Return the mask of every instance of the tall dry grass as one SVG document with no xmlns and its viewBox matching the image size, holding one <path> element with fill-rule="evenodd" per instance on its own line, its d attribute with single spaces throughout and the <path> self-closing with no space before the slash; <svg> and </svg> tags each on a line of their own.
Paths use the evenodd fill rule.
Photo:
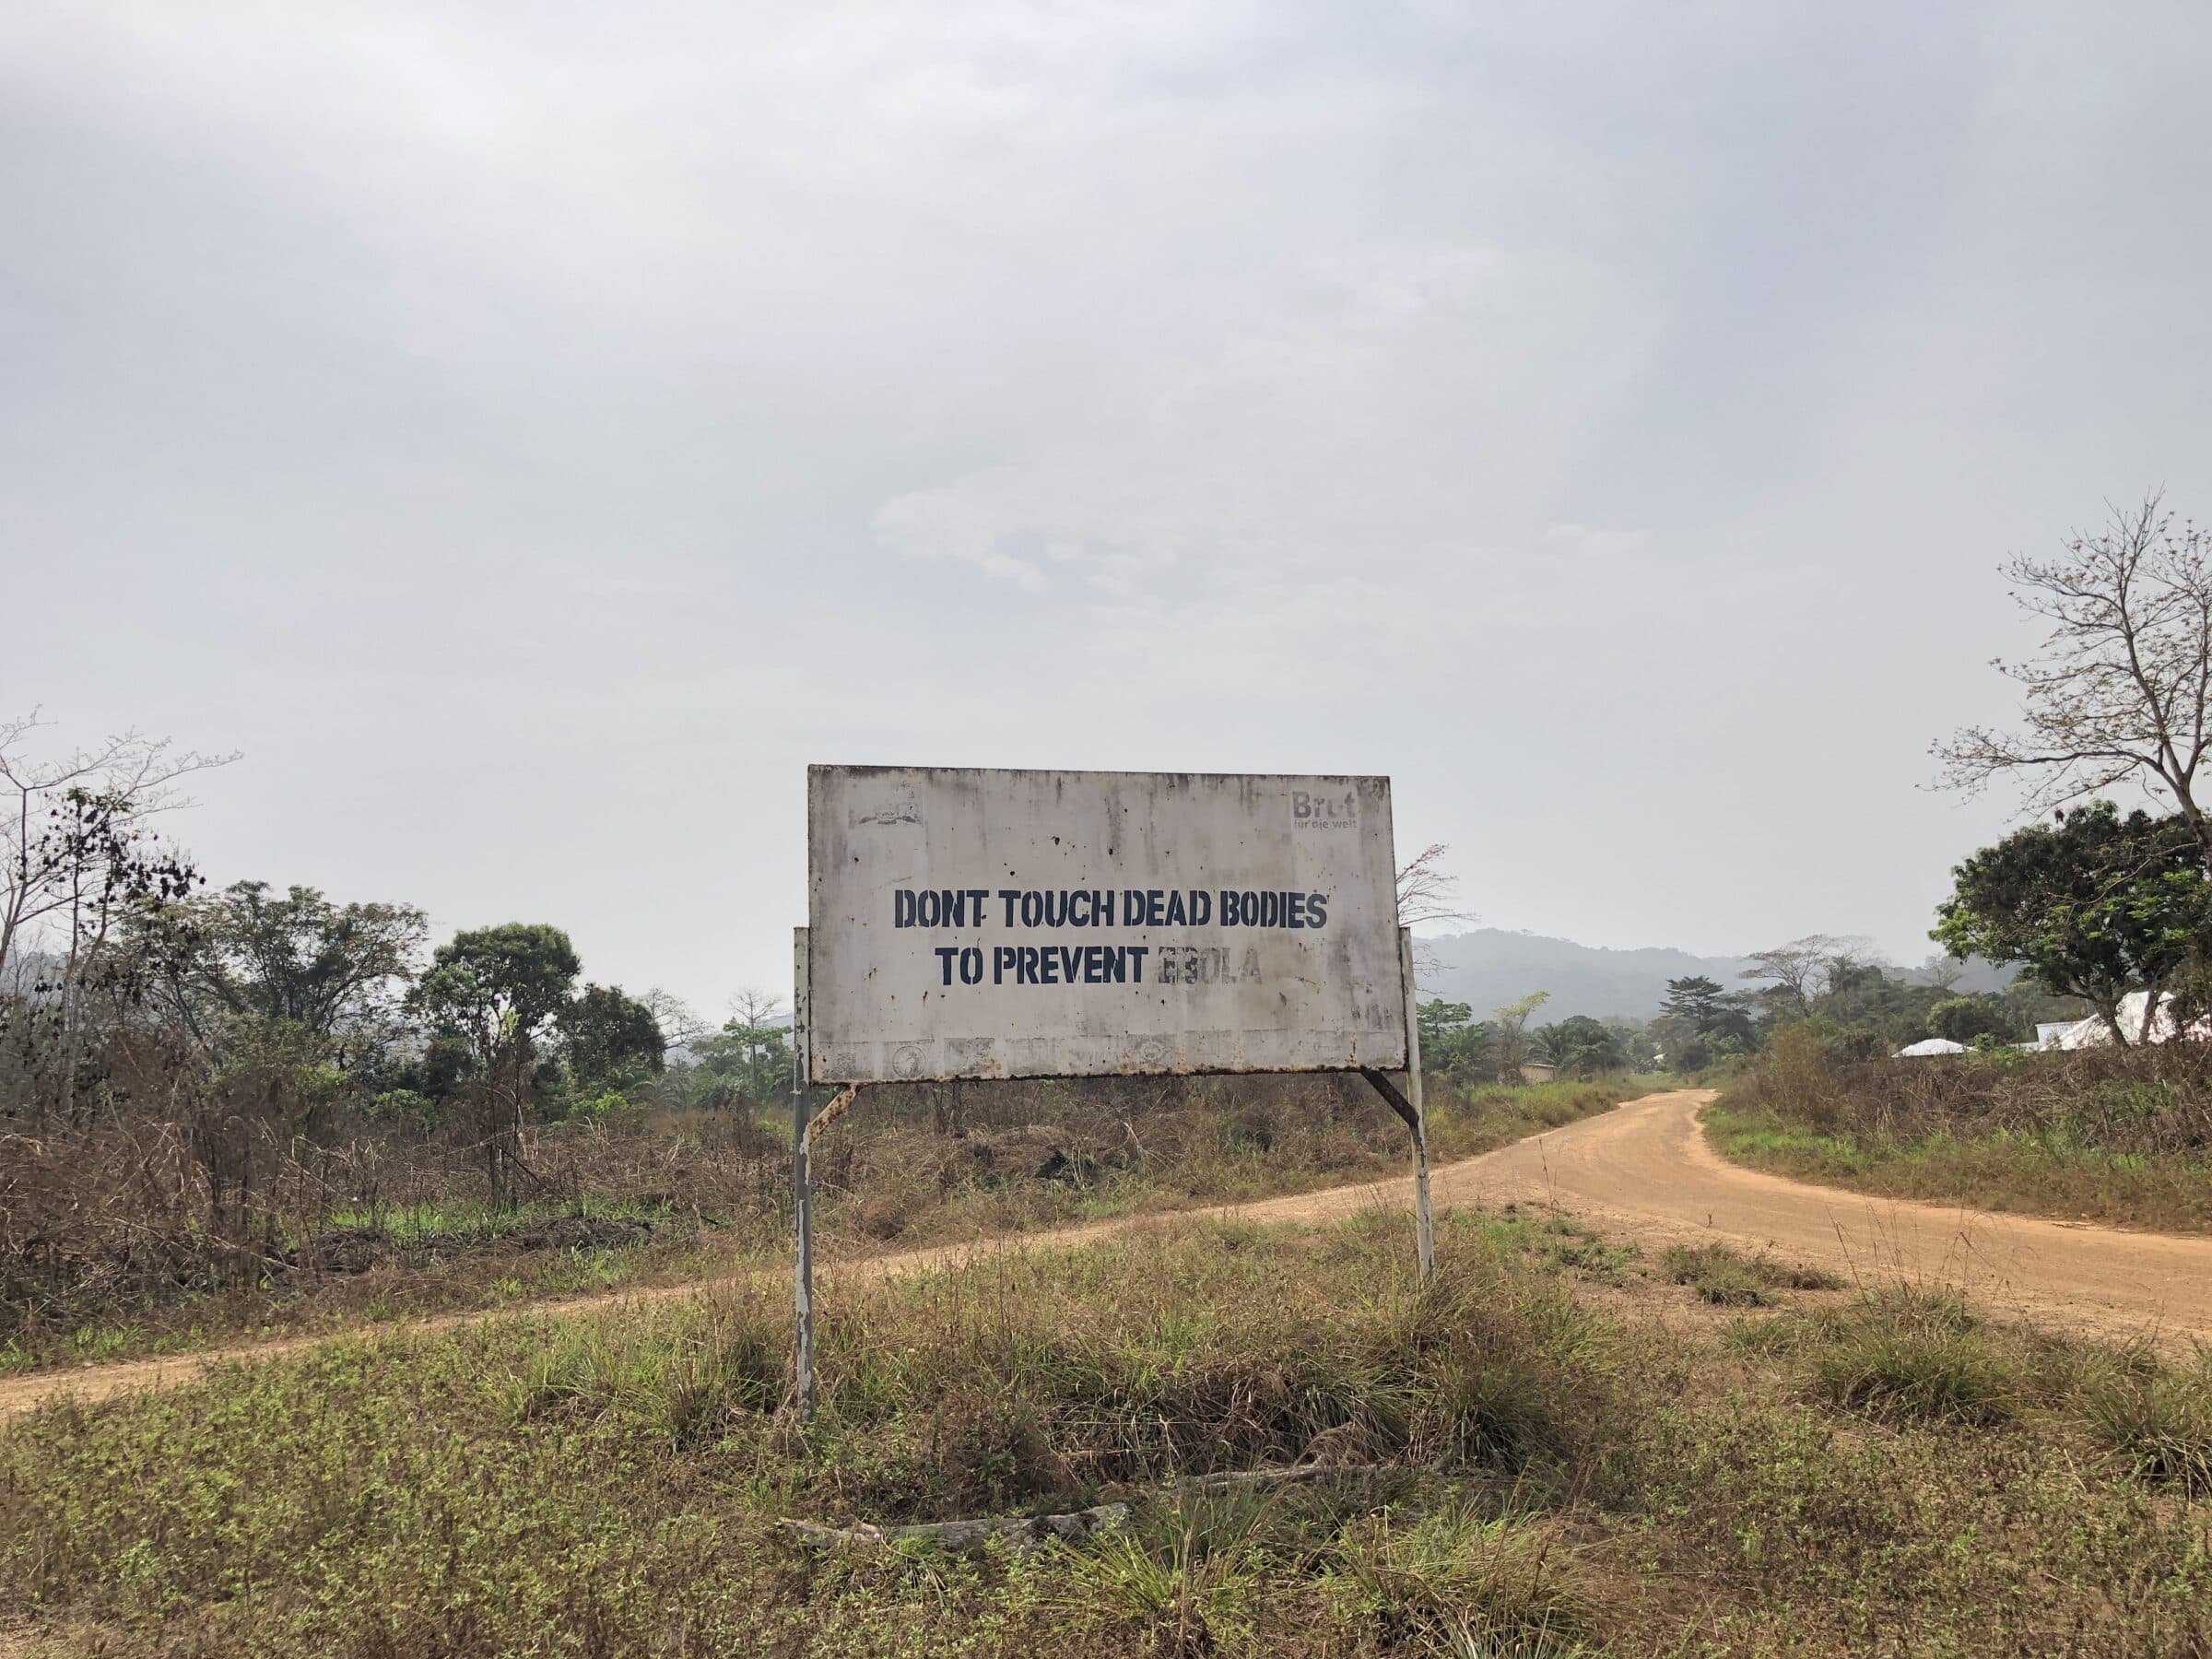
<svg viewBox="0 0 2212 1659">
<path fill-rule="evenodd" d="M 1947 1058 L 1839 1062 L 1828 1056 L 1812 1032 L 1802 1029 L 1782 1032 L 1763 1063 L 1730 1083 L 1705 1120 L 1724 1153 L 1758 1167 L 1880 1194 L 2176 1230 L 2212 1230 L 2212 1043 L 2187 1041 L 2129 1049 L 2105 1048 L 2045 1053 L 2011 1051 Z"/>
</svg>

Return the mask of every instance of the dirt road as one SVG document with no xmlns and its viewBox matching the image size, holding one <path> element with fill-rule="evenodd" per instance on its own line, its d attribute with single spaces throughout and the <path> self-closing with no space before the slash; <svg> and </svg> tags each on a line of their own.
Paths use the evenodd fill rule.
<svg viewBox="0 0 2212 1659">
<path fill-rule="evenodd" d="M 1744 1170 L 1724 1162 L 1707 1147 L 1695 1117 L 1710 1092 L 1687 1090 L 1646 1097 L 1611 1112 L 1437 1171 L 1432 1184 L 1436 1206 L 1554 1206 L 1617 1239 L 1633 1239 L 1651 1250 L 1673 1242 L 1719 1241 L 1835 1270 L 1859 1282 L 1953 1285 L 1993 1312 L 2100 1337 L 2146 1337 L 2171 1350 L 2212 1339 L 2212 1238 L 2175 1237 L 1871 1198 Z M 128 1391 L 184 1384 L 216 1361 L 275 1357 L 332 1339 L 324 1335 L 0 1381 L 0 1420 L 66 1394 L 89 1403 Z M 993 1242 L 990 1250 L 1063 1245 L 1178 1224 L 1194 1214 L 1265 1222 L 1327 1223 L 1371 1207 L 1409 1204 L 1407 1182 L 1365 1183 L 1194 1212 L 1133 1217 Z M 979 1246 L 955 1245 L 827 1265 L 826 1279 L 928 1270 L 971 1254 Z M 685 1285 L 533 1305 L 511 1312 L 577 1312 L 694 1294 L 699 1287 Z M 467 1312 L 373 1329 L 431 1333 L 512 1313 Z"/>
</svg>

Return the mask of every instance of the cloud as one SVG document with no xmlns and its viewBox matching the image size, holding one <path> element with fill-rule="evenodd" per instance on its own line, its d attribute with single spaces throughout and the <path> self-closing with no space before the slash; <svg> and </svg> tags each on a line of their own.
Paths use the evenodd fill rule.
<svg viewBox="0 0 2212 1659">
<path fill-rule="evenodd" d="M 1605 557 L 1627 554 L 1643 549 L 1650 538 L 1649 532 L 1641 529 L 1627 530 L 1605 529 L 1576 524 L 1561 524 L 1549 526 L 1544 533 L 1542 540 L 1546 547 L 1564 553 Z"/>
<path fill-rule="evenodd" d="M 844 0 L 776 12 L 657 0 L 623 8 L 358 4 L 189 11 L 144 0 L 18 0 L 2 30 L 0 546 L 25 548 L 10 676 L 74 724 L 168 725 L 206 748 L 246 747 L 193 832 L 234 872 L 427 901 L 444 918 L 546 915 L 575 926 L 599 973 L 719 1004 L 731 982 L 771 982 L 804 898 L 798 780 L 808 759 L 1391 770 L 1404 841 L 1459 843 L 1477 907 L 1547 932 L 1715 947 L 1863 925 L 1907 955 L 1947 865 L 1992 823 L 1913 792 L 1935 728 L 2006 712 L 1976 664 L 2018 646 L 1988 568 L 2153 479 L 2185 511 L 2212 500 L 2212 410 L 2194 367 L 2212 357 L 2212 218 L 2172 207 L 2212 192 L 2206 20 L 2179 8 L 2134 31 L 2045 7 L 1536 6 L 973 0 L 907 8 Z M 1845 787 L 1863 811 L 1794 812 Z"/>
<path fill-rule="evenodd" d="M 1044 571 L 1033 561 L 1005 550 L 1009 530 L 971 488 L 938 487 L 906 493 L 885 501 L 874 514 L 874 528 L 880 543 L 906 557 L 924 559 L 950 559 L 972 564 L 989 577 L 1010 582 L 1023 590 L 1040 592 L 1048 585 Z"/>
</svg>

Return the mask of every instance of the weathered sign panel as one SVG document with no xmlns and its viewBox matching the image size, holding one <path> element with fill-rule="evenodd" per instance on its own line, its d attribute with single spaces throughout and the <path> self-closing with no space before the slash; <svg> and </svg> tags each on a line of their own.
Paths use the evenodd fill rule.
<svg viewBox="0 0 2212 1659">
<path fill-rule="evenodd" d="M 809 768 L 808 1071 L 814 1082 L 1404 1067 L 1407 1047 L 1387 778 L 1096 772 L 818 766 Z"/>
</svg>

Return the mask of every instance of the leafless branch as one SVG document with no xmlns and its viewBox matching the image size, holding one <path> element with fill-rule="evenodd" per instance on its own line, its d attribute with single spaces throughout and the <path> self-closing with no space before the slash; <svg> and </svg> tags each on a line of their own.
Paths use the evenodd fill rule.
<svg viewBox="0 0 2212 1659">
<path fill-rule="evenodd" d="M 2211 855 L 2212 829 L 2194 799 L 2194 784 L 2212 745 L 2212 535 L 2166 512 L 2155 492 L 2131 509 L 2113 508 L 2103 532 L 2072 536 L 2056 559 L 2014 559 L 2003 568 L 2021 608 L 2051 624 L 2041 653 L 2030 662 L 1992 664 L 2020 688 L 2022 725 L 2016 733 L 1972 725 L 1933 746 L 1944 785 L 1974 794 L 1999 777 L 2020 777 L 2028 808 L 2041 811 L 2131 780 L 2171 800 Z"/>
<path fill-rule="evenodd" d="M 1439 922 L 1472 922 L 1475 918 L 1472 913 L 1460 908 L 1455 898 L 1458 877 L 1442 867 L 1450 851 L 1446 843 L 1432 843 L 1396 873 L 1397 917 L 1400 925 L 1410 927 Z"/>
</svg>

